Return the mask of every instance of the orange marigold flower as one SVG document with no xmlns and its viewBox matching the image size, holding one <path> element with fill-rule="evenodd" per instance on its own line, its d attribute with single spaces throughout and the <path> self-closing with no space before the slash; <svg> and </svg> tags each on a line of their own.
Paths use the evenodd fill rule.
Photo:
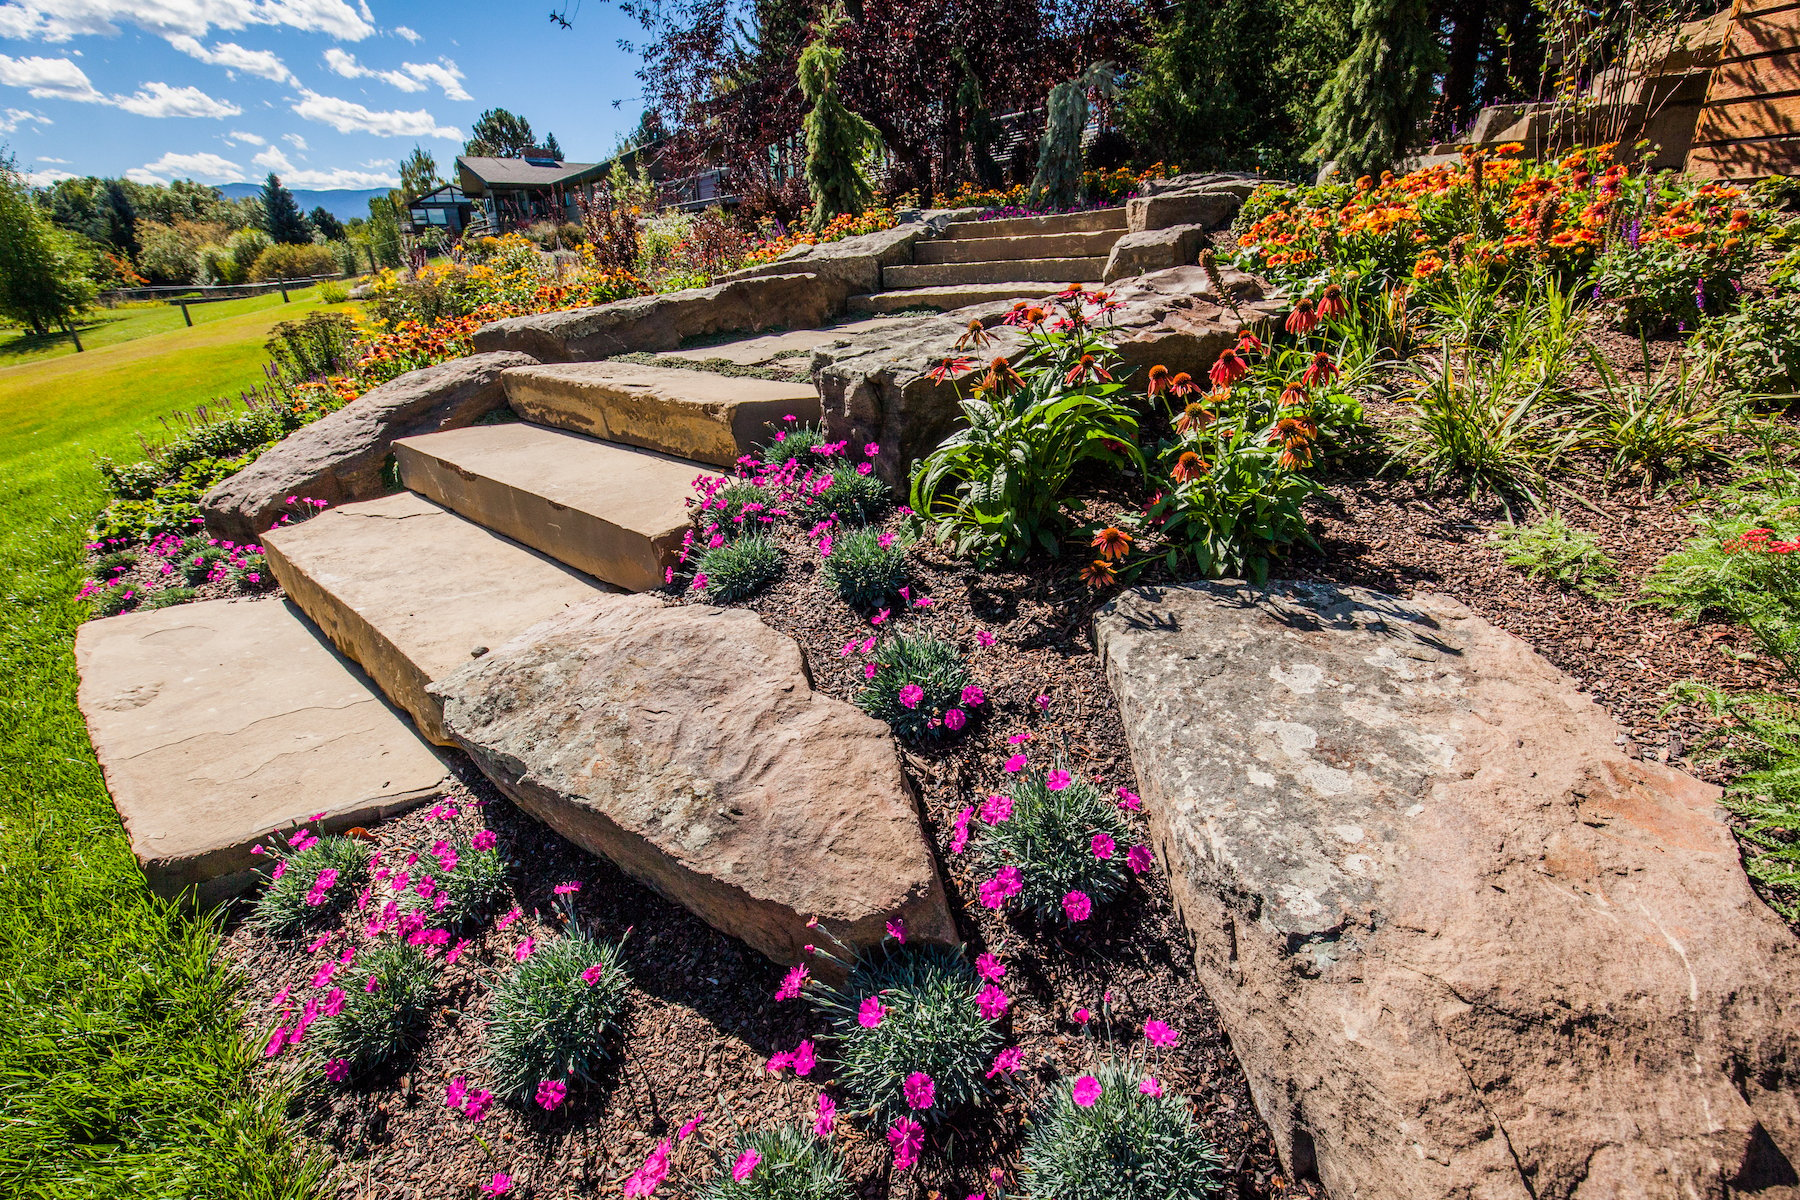
<svg viewBox="0 0 1800 1200">
<path fill-rule="evenodd" d="M 1187 451 L 1182 453 L 1171 471 L 1171 477 L 1180 483 L 1195 481 L 1210 472 L 1210 467 L 1200 455 L 1192 451 Z"/>
<path fill-rule="evenodd" d="M 1096 559 L 1083 569 L 1080 578 L 1092 588 L 1097 589 L 1112 585 L 1117 581 L 1116 571 L 1110 564 L 1102 560 Z"/>
<path fill-rule="evenodd" d="M 1232 348 L 1226 348 L 1220 352 L 1217 360 L 1210 370 L 1209 376 L 1215 387 L 1228 387 L 1247 373 L 1249 369 L 1248 363 Z"/>
<path fill-rule="evenodd" d="M 1319 323 L 1319 318 L 1314 302 L 1306 297 L 1297 300 L 1294 308 L 1287 317 L 1284 328 L 1291 334 L 1298 336 L 1308 333 Z"/>
<path fill-rule="evenodd" d="M 1521 154 L 1524 149 L 1523 144 L 1518 142 L 1511 142 L 1503 145 L 1497 148 L 1495 154 L 1502 156 L 1511 156 Z"/>
<path fill-rule="evenodd" d="M 1133 540 L 1131 535 L 1114 526 L 1109 526 L 1095 534 L 1090 545 L 1099 550 L 1102 558 L 1109 561 L 1121 559 L 1128 553 Z"/>
</svg>

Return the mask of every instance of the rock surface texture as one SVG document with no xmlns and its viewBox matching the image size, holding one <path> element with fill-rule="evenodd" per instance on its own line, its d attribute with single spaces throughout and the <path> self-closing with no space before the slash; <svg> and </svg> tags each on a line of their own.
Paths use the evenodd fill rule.
<svg viewBox="0 0 1800 1200">
<path fill-rule="evenodd" d="M 499 375 L 507 368 L 532 365 L 537 361 L 526 353 L 481 353 L 408 373 L 375 388 L 338 411 L 292 433 L 244 469 L 220 482 L 204 496 L 201 507 L 211 534 L 239 542 L 252 541 L 290 511 L 287 498 L 296 496 L 338 504 L 376 497 L 385 491 L 381 474 L 395 439 L 466 426 L 507 403 Z"/>
<path fill-rule="evenodd" d="M 1254 176 L 1230 173 L 1183 174 L 1165 179 L 1145 181 L 1142 195 L 1126 201 L 1127 228 L 1134 233 L 1190 224 L 1216 228 L 1232 220 L 1244 201 L 1264 180 Z"/>
<path fill-rule="evenodd" d="M 850 294 L 874 292 L 881 286 L 882 268 L 913 262 L 913 244 L 920 239 L 932 236 L 936 231 L 922 220 L 900 224 L 889 229 L 819 244 L 794 247 L 773 261 L 741 269 L 719 277 L 723 281 L 805 272 L 842 283 Z"/>
<path fill-rule="evenodd" d="M 806 328 L 821 326 L 843 311 L 848 292 L 843 282 L 811 272 L 740 279 L 711 286 L 627 299 L 596 306 L 504 319 L 478 329 L 472 339 L 477 351 L 519 350 L 545 362 L 589 361 L 625 353 L 677 350 L 685 338 L 728 332 L 754 332 L 775 327 Z"/>
<path fill-rule="evenodd" d="M 802 962 L 804 945 L 823 941 L 805 922 L 813 916 L 852 947 L 877 944 L 889 920 L 904 919 L 909 938 L 954 943 L 957 935 L 929 847 L 886 726 L 842 702 L 813 691 L 798 646 L 746 610 L 664 605 L 652 596 L 608 596 L 570 608 L 433 685 L 450 735 L 516 803 L 566 836 L 778 962 Z"/>
<path fill-rule="evenodd" d="M 1200 252 L 1211 244 L 1205 226 L 1189 224 L 1126 233 L 1113 243 L 1102 277 L 1108 283 L 1127 277 L 1197 263 Z"/>
<path fill-rule="evenodd" d="M 86 622 L 78 631 L 75 647 L 81 682 L 77 697 L 108 787 L 151 889 L 169 898 L 193 888 L 205 905 L 248 888 L 258 876 L 252 845 L 323 812 L 321 827 L 331 831 L 384 818 L 439 794 L 453 780 L 449 769 L 396 710 L 285 601 L 205 601 Z"/>
<path fill-rule="evenodd" d="M 1750 890 L 1712 788 L 1670 768 L 1624 757 L 1609 717 L 1526 645 L 1445 598 L 1408 601 L 1314 584 L 1276 584 L 1265 590 L 1224 583 L 1127 592 L 1096 615 L 1096 638 L 1118 699 L 1160 855 L 1197 948 L 1196 962 L 1290 1170 L 1320 1179 L 1336 1200 L 1539 1200 L 1575 1198 L 1793 1196 L 1800 1151 L 1799 943 Z"/>
</svg>

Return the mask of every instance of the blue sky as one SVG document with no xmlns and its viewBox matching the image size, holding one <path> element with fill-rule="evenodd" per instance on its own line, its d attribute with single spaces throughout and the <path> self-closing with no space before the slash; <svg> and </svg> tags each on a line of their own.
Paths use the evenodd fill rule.
<svg viewBox="0 0 1800 1200">
<path fill-rule="evenodd" d="M 418 141 L 447 170 L 479 111 L 501 106 L 527 117 L 538 136 L 553 130 L 567 158 L 589 162 L 609 155 L 619 134 L 636 127 L 641 108 L 635 58 L 616 45 L 637 29 L 609 5 L 593 0 L 570 12 L 573 28 L 561 29 L 547 20 L 551 0 L 520 7 L 498 0 L 0 0 L 0 139 L 36 181 L 91 174 L 157 181 L 189 177 L 209 184 L 260 180 L 273 168 L 294 188 L 367 188 L 393 185 L 398 161 Z"/>
</svg>

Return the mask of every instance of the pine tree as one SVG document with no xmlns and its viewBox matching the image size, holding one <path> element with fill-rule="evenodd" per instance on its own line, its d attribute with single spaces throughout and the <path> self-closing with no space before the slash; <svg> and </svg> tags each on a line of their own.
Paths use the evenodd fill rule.
<svg viewBox="0 0 1800 1200">
<path fill-rule="evenodd" d="M 122 182 L 117 179 L 109 179 L 100 202 L 100 212 L 106 224 L 106 241 L 129 258 L 135 259 L 139 249 L 136 209 Z"/>
<path fill-rule="evenodd" d="M 281 244 L 303 244 L 311 241 L 311 231 L 293 195 L 281 182 L 278 176 L 271 171 L 265 182 L 261 196 L 264 212 L 264 228 L 274 242 Z"/>
<path fill-rule="evenodd" d="M 35 202 L 12 157 L 0 158 L 0 316 L 26 326 L 40 335 L 56 327 L 65 327 L 91 304 L 95 291 L 86 259 L 75 236 L 53 224 L 44 210 Z"/>
<path fill-rule="evenodd" d="M 562 151 L 553 133 L 547 132 L 542 143 L 542 148 L 549 157 L 558 161 L 563 161 Z"/>
<path fill-rule="evenodd" d="M 343 241 L 345 237 L 345 228 L 342 222 L 332 213 L 320 204 L 308 213 L 307 219 L 311 227 L 328 242 L 336 242 Z"/>
<path fill-rule="evenodd" d="M 1352 23 L 1356 42 L 1351 54 L 1321 91 L 1319 99 L 1321 134 L 1315 151 L 1322 158 L 1336 161 L 1339 174 L 1349 179 L 1391 168 L 1413 141 L 1432 106 L 1438 73 L 1443 69 L 1443 52 L 1436 38 L 1430 0 L 1357 0 Z"/>
<path fill-rule="evenodd" d="M 1073 205 L 1079 197 L 1082 171 L 1082 138 L 1089 116 L 1088 90 L 1097 89 L 1110 97 L 1118 73 L 1111 63 L 1096 63 L 1077 78 L 1057 85 L 1051 89 L 1047 101 L 1047 122 L 1040 144 L 1039 160 L 1030 189 L 1030 197 L 1034 202 L 1065 208 Z"/>
<path fill-rule="evenodd" d="M 832 5 L 813 28 L 814 38 L 800 54 L 797 70 L 799 86 L 806 102 L 812 106 L 803 123 L 806 140 L 806 176 L 813 205 L 812 228 L 821 229 L 837 214 L 861 214 L 873 202 L 874 188 L 863 166 L 864 155 L 879 151 L 882 138 L 872 124 L 844 106 L 837 90 L 837 76 L 843 56 L 842 49 L 829 45 L 830 36 L 847 21 L 841 5 Z"/>
</svg>

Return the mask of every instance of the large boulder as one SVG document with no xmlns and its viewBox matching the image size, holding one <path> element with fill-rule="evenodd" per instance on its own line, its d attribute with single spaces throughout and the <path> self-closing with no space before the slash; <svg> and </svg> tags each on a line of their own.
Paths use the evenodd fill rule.
<svg viewBox="0 0 1800 1200">
<path fill-rule="evenodd" d="M 1177 225 L 1197 225 L 1207 228 L 1219 227 L 1229 222 L 1241 206 L 1243 200 L 1232 191 L 1207 189 L 1129 198 L 1126 203 L 1127 231 L 1133 233 L 1161 229 Z"/>
<path fill-rule="evenodd" d="M 721 282 L 806 271 L 844 284 L 849 295 L 880 291 L 882 267 L 911 263 L 913 242 L 934 235 L 935 229 L 921 220 L 898 225 L 888 229 L 820 244 L 798 246 L 769 262 L 741 269 L 719 277 Z"/>
<path fill-rule="evenodd" d="M 1624 755 L 1609 717 L 1525 644 L 1443 597 L 1408 601 L 1323 584 L 1217 584 L 1128 591 L 1099 613 L 1094 633 L 1120 707 L 1157 848 L 1197 950 L 1196 963 L 1289 1169 L 1319 1179 L 1337 1200 L 1524 1200 L 1528 1198 L 1793 1197 L 1800 1154 L 1799 945 L 1749 888 L 1713 788 L 1673 769 Z"/>
<path fill-rule="evenodd" d="M 472 339 L 478 351 L 512 350 L 526 352 L 545 362 L 589 361 L 627 353 L 677 350 L 687 338 L 725 332 L 754 332 L 775 327 L 810 328 L 822 325 L 843 311 L 848 292 L 843 280 L 808 272 L 735 279 L 708 287 L 630 298 L 601 305 L 505 319 L 479 328 Z"/>
<path fill-rule="evenodd" d="M 1209 190 L 1237 195 L 1240 199 L 1247 198 L 1257 187 L 1267 183 L 1282 182 L 1253 174 L 1237 172 L 1211 172 L 1207 173 L 1188 173 L 1165 178 L 1153 178 L 1144 180 L 1139 187 L 1140 195 L 1149 196 Z"/>
<path fill-rule="evenodd" d="M 953 943 L 957 936 L 930 848 L 886 725 L 812 688 L 798 645 L 747 610 L 662 604 L 650 595 L 604 597 L 570 607 L 432 686 L 451 736 L 516 803 L 571 839 L 780 963 L 801 962 L 806 944 L 828 944 L 806 921 L 813 917 L 852 948 L 879 944 L 889 920 L 903 920 L 909 938 Z"/>
<path fill-rule="evenodd" d="M 408 373 L 375 388 L 338 411 L 292 433 L 245 468 L 217 484 L 202 498 L 201 507 L 209 533 L 235 541 L 249 542 L 293 511 L 290 498 L 319 500 L 335 505 L 384 494 L 383 470 L 396 439 L 466 426 L 507 404 L 499 375 L 510 367 L 535 365 L 537 359 L 519 352 L 496 352 L 470 356 Z"/>
<path fill-rule="evenodd" d="M 1224 348 L 1235 344 L 1242 330 L 1262 328 L 1287 312 L 1287 303 L 1281 292 L 1266 281 L 1230 267 L 1220 267 L 1217 285 L 1199 265 L 1187 265 L 1116 280 L 1109 291 L 1120 307 L 1111 315 L 1111 335 L 1107 338 L 1127 364 L 1142 374 L 1159 364 L 1202 380 Z"/>
<path fill-rule="evenodd" d="M 1172 227 L 1124 233 L 1113 245 L 1101 279 L 1109 283 L 1131 276 L 1197 263 L 1200 252 L 1211 244 L 1204 225 L 1177 225 Z"/>
</svg>

